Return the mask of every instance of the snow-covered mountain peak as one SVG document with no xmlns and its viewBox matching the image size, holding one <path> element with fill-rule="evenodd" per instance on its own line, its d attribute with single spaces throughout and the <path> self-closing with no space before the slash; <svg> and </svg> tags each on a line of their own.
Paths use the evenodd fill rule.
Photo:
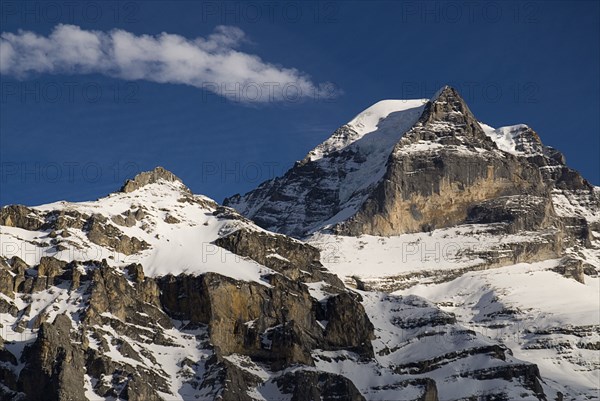
<svg viewBox="0 0 600 401">
<path fill-rule="evenodd" d="M 543 144 L 538 134 L 528 126 L 524 124 L 519 124 L 494 128 L 481 122 L 480 125 L 484 131 L 496 144 L 500 150 L 516 155 L 523 156 L 528 156 L 543 155 L 547 153 L 547 149 Z"/>
<path fill-rule="evenodd" d="M 190 193 L 190 190 L 183 183 L 181 179 L 171 172 L 160 166 L 159 166 L 150 171 L 138 173 L 132 180 L 127 180 L 121 188 L 119 192 L 130 193 L 150 184 L 171 183 L 170 187 L 178 188 L 185 192 Z"/>
<path fill-rule="evenodd" d="M 502 196 L 515 196 L 523 193 L 534 194 L 544 197 L 550 187 L 556 185 L 589 191 L 589 184 L 566 166 L 560 152 L 544 146 L 535 132 L 525 125 L 517 125 L 496 130 L 478 122 L 464 100 L 454 88 L 445 85 L 431 100 L 385 100 L 372 105 L 334 132 L 331 137 L 319 145 L 283 176 L 266 182 L 244 196 L 236 195 L 223 201 L 264 228 L 302 238 L 320 230 L 332 230 L 347 235 L 373 234 L 393 235 L 449 226 L 466 221 L 469 211 L 479 203 Z M 431 199 L 437 199 L 439 204 L 434 205 Z"/>
<path fill-rule="evenodd" d="M 261 193 L 250 200 L 237 195 L 224 200 L 224 204 L 236 209 L 241 213 L 252 218 L 262 227 L 270 227 L 274 232 L 287 227 L 280 232 L 291 233 L 299 237 L 325 225 L 330 225 L 346 219 L 353 214 L 370 193 L 376 183 L 381 180 L 386 170 L 386 164 L 394 147 L 406 132 L 416 124 L 429 102 L 425 98 L 415 100 L 385 100 L 377 103 L 360 113 L 349 122 L 336 130 L 332 136 L 308 153 L 306 157 L 284 176 L 261 184 Z M 264 219 L 259 218 L 254 214 L 264 208 L 280 211 L 287 210 L 287 221 L 271 218 L 265 215 Z M 285 189 L 292 197 L 283 193 L 274 196 L 280 200 L 271 200 L 278 188 L 293 186 L 295 190 Z M 309 180 L 305 182 L 304 178 L 310 176 Z"/>
<path fill-rule="evenodd" d="M 365 158 L 374 157 L 378 154 L 385 153 L 387 157 L 395 144 L 421 119 L 430 120 L 447 120 L 449 115 L 453 118 L 473 119 L 472 114 L 456 90 L 449 86 L 444 86 L 430 99 L 387 99 L 379 101 L 359 113 L 347 123 L 338 129 L 325 141 L 308 153 L 303 162 L 319 160 L 326 156 L 346 149 L 352 146 L 355 150 L 359 150 Z"/>
<path fill-rule="evenodd" d="M 384 100 L 376 103 L 358 114 L 346 124 L 337 129 L 332 136 L 312 150 L 305 158 L 283 176 L 264 183 L 255 191 L 244 196 L 235 195 L 225 200 L 223 204 L 235 208 L 242 214 L 255 220 L 260 226 L 295 236 L 302 237 L 319 229 L 331 227 L 352 217 L 373 193 L 378 184 L 382 181 L 397 150 L 402 154 L 422 149 L 441 148 L 459 151 L 473 149 L 497 152 L 497 147 L 482 129 L 464 101 L 455 89 L 444 86 L 433 99 L 397 100 Z M 285 222 L 276 216 L 285 212 Z"/>
</svg>

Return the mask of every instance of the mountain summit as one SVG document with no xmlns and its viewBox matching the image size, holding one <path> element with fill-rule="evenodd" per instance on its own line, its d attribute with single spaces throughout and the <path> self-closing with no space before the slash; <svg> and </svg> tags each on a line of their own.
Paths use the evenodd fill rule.
<svg viewBox="0 0 600 401">
<path fill-rule="evenodd" d="M 560 153 L 543 145 L 534 131 L 524 125 L 494 129 L 478 121 L 455 89 L 445 86 L 430 100 L 385 100 L 375 104 L 335 131 L 331 137 L 308 153 L 305 158 L 282 176 L 262 183 L 259 187 L 242 196 L 238 195 L 225 199 L 224 204 L 232 207 L 264 228 L 301 238 L 326 228 L 347 235 L 373 234 L 378 235 L 391 235 L 441 228 L 467 221 L 471 210 L 482 202 L 501 197 L 527 194 L 549 199 L 549 192 L 556 186 L 593 192 L 593 187 L 564 164 L 564 159 Z"/>
<path fill-rule="evenodd" d="M 174 183 L 179 186 L 186 192 L 190 192 L 189 188 L 184 185 L 180 178 L 171 172 L 160 166 L 159 166 L 150 171 L 138 173 L 133 179 L 125 181 L 119 192 L 130 193 L 147 185 L 161 182 Z"/>
<path fill-rule="evenodd" d="M 350 286 L 405 295 L 420 295 L 432 300 L 470 329 L 500 339 L 516 356 L 541 366 L 545 383 L 564 383 L 565 371 L 573 381 L 546 391 L 547 399 L 586 399 L 596 392 L 600 365 L 596 364 L 599 334 L 598 305 L 600 254 L 600 191 L 567 165 L 561 152 L 543 144 L 538 134 L 525 124 L 494 128 L 478 121 L 455 89 L 445 86 L 429 100 L 385 100 L 375 104 L 338 129 L 284 175 L 263 183 L 248 194 L 230 197 L 224 202 L 264 228 L 301 238 L 323 251 L 323 264 Z M 564 305 L 578 305 L 574 312 Z M 583 338 L 595 344 L 580 344 Z M 457 399 L 444 394 L 443 399 Z"/>
</svg>

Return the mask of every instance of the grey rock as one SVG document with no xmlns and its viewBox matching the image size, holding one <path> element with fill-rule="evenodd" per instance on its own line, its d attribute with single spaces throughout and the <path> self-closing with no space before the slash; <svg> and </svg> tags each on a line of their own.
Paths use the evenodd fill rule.
<svg viewBox="0 0 600 401">
<path fill-rule="evenodd" d="M 482 202 L 505 196 L 528 194 L 548 198 L 549 194 L 538 168 L 523 158 L 500 152 L 493 141 L 485 134 L 464 102 L 453 89 L 447 88 L 433 101 L 428 103 L 423 114 L 415 126 L 404 135 L 396 145 L 388 161 L 386 174 L 356 214 L 336 227 L 336 232 L 346 235 L 370 234 L 383 236 L 431 230 L 467 222 L 469 209 Z M 443 145 L 443 147 L 420 151 L 406 151 L 413 144 L 422 141 Z"/>
<path fill-rule="evenodd" d="M 550 197 L 538 197 L 527 195 L 514 195 L 494 198 L 474 205 L 469 209 L 466 221 L 470 223 L 486 224 L 493 223 L 505 223 L 508 227 L 507 232 L 513 234 L 525 231 L 535 231 L 558 225 L 558 220 L 551 201 Z"/>
<path fill-rule="evenodd" d="M 352 382 L 343 376 L 330 373 L 299 370 L 298 371 L 287 373 L 280 377 L 276 381 L 280 389 L 283 393 L 290 394 L 292 401 L 310 401 L 314 400 L 333 401 L 341 400 L 352 401 L 364 401 L 365 399 L 356 388 Z"/>
<path fill-rule="evenodd" d="M 130 255 L 149 248 L 149 244 L 142 240 L 141 241 L 135 237 L 130 237 L 124 234 L 116 227 L 109 223 L 107 218 L 99 214 L 95 214 L 88 219 L 84 228 L 90 241 L 95 244 L 109 248 L 126 255 Z"/>
<path fill-rule="evenodd" d="M 373 337 L 373 327 L 358 299 L 344 292 L 329 299 L 325 312 L 321 311 L 322 306 L 310 296 L 306 286 L 281 275 L 264 277 L 272 287 L 250 282 L 242 282 L 213 273 L 208 273 L 201 276 L 167 276 L 158 280 L 163 307 L 174 319 L 190 321 L 192 325 L 208 325 L 211 342 L 219 354 L 224 356 L 239 353 L 270 364 L 272 369 L 278 370 L 295 363 L 313 366 L 311 351 L 316 348 L 333 350 L 346 349 L 357 353 L 367 359 L 374 355 L 370 341 Z M 331 325 L 327 332 L 317 322 L 317 316 L 328 318 Z"/>
<path fill-rule="evenodd" d="M 562 258 L 560 264 L 553 270 L 567 278 L 571 278 L 585 285 L 584 262 L 579 258 L 571 256 L 566 256 Z"/>
<path fill-rule="evenodd" d="M 4 294 L 10 298 L 13 298 L 14 294 L 13 292 L 14 286 L 13 274 L 6 268 L 0 267 L 0 293 Z"/>
<path fill-rule="evenodd" d="M 33 401 L 77 401 L 85 399 L 83 374 L 84 370 L 84 361 L 83 352 L 71 343 L 71 321 L 66 315 L 58 315 L 52 324 L 46 322 L 41 324 L 38 336 L 34 344 L 26 349 L 23 359 L 27 362 L 19 376 L 18 383 L 19 390 L 27 395 L 27 399 Z"/>
<path fill-rule="evenodd" d="M 189 320 L 191 324 L 208 324 L 211 342 L 219 354 L 225 356 L 238 353 L 260 359 L 272 365 L 275 370 L 293 363 L 313 365 L 310 352 L 316 345 L 316 341 L 322 338 L 322 331 L 317 324 L 315 311 L 316 303 L 310 296 L 305 286 L 278 275 L 271 277 L 271 289 L 260 284 L 251 282 L 242 282 L 214 273 L 208 273 L 198 277 L 188 276 L 167 276 L 159 281 L 162 304 L 171 316 L 179 320 Z M 263 339 L 267 336 L 272 346 L 265 347 Z"/>
<path fill-rule="evenodd" d="M 374 333 L 374 328 L 367 316 L 362 305 L 353 296 L 346 292 L 328 298 L 326 303 L 325 320 L 328 321 L 325 332 L 325 340 L 332 346 L 339 349 L 347 349 L 357 353 L 367 360 L 374 357 L 371 341 L 375 338 Z"/>
<path fill-rule="evenodd" d="M 166 223 L 171 224 L 177 224 L 181 221 L 174 216 L 170 214 L 167 214 L 164 220 Z"/>
<path fill-rule="evenodd" d="M 281 273 L 294 280 L 299 280 L 303 282 L 314 282 L 325 281 L 333 287 L 343 289 L 344 285 L 340 279 L 326 270 L 320 262 L 320 251 L 312 246 L 298 241 L 286 236 L 254 231 L 246 229 L 241 229 L 215 240 L 215 244 L 238 255 L 250 258 L 261 264 Z"/>
<path fill-rule="evenodd" d="M 163 180 L 169 182 L 177 182 L 182 183 L 180 179 L 172 173 L 162 167 L 157 167 L 153 170 L 148 172 L 143 172 L 137 175 L 131 180 L 127 180 L 120 190 L 122 192 L 129 193 L 149 184 L 157 183 Z M 182 188 L 186 189 L 186 192 L 190 192 L 188 188 L 182 185 Z"/>
<path fill-rule="evenodd" d="M 94 270 L 88 291 L 89 295 L 89 306 L 83 316 L 83 322 L 90 325 L 107 323 L 112 326 L 117 325 L 117 328 L 125 330 L 133 330 L 129 325 L 120 325 L 119 321 L 145 327 L 164 328 L 173 327 L 170 319 L 160 310 L 159 289 L 155 281 L 151 279 L 142 279 L 138 274 L 136 286 L 131 286 L 126 277 L 117 273 L 111 268 L 105 265 Z M 107 312 L 118 319 L 106 320 L 102 315 Z M 160 339 L 161 333 L 159 329 L 156 333 L 156 340 Z M 131 332 L 132 338 L 138 338 L 137 333 Z"/>
<path fill-rule="evenodd" d="M 38 230 L 43 227 L 44 221 L 36 210 L 20 205 L 8 205 L 0 209 L 0 225 L 21 228 L 27 230 Z"/>
<path fill-rule="evenodd" d="M 52 257 L 43 256 L 40 260 L 37 270 L 39 276 L 47 276 L 50 278 L 61 275 L 63 272 L 67 263 Z"/>
</svg>

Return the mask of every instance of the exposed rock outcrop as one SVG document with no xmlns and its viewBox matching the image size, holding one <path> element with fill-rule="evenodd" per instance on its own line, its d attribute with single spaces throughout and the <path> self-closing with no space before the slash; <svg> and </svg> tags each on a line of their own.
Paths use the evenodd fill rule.
<svg viewBox="0 0 600 401">
<path fill-rule="evenodd" d="M 43 226 L 44 220 L 40 217 L 39 212 L 21 205 L 9 205 L 0 209 L 0 225 L 11 227 L 16 227 L 28 230 L 38 230 Z"/>
<path fill-rule="evenodd" d="M 364 401 L 365 399 L 356 388 L 352 382 L 343 376 L 329 373 L 300 370 L 295 372 L 287 373 L 275 381 L 283 393 L 290 394 L 292 401 L 314 400 L 333 401 L 337 400 L 356 401 Z"/>
<path fill-rule="evenodd" d="M 167 170 L 162 167 L 157 167 L 151 171 L 141 173 L 137 175 L 131 180 L 127 180 L 121 188 L 121 192 L 129 193 L 149 184 L 157 183 L 163 180 L 167 182 L 176 182 L 181 184 L 182 188 L 188 189 L 183 184 L 180 179 L 171 172 Z M 189 189 L 186 191 L 189 192 Z"/>
<path fill-rule="evenodd" d="M 19 391 L 25 394 L 28 400 L 35 401 L 72 401 L 85 399 L 84 384 L 84 355 L 81 348 L 76 344 L 72 344 L 72 326 L 71 321 L 66 315 L 58 315 L 52 323 L 45 322 L 41 324 L 37 338 L 34 344 L 26 350 L 22 358 L 27 363 L 19 375 L 18 384 Z"/>
<path fill-rule="evenodd" d="M 217 240 L 215 244 L 238 255 L 250 258 L 261 264 L 281 273 L 294 280 L 299 280 L 303 282 L 312 282 L 325 281 L 333 287 L 343 289 L 344 285 L 340 279 L 326 270 L 320 262 L 320 251 L 312 246 L 283 235 L 277 235 L 269 233 L 240 229 Z"/>
<path fill-rule="evenodd" d="M 116 227 L 109 223 L 107 218 L 101 215 L 95 214 L 88 219 L 85 228 L 88 237 L 92 243 L 109 248 L 126 255 L 130 255 L 141 251 L 148 248 L 149 244 L 134 237 L 130 237 L 124 234 Z"/>
</svg>

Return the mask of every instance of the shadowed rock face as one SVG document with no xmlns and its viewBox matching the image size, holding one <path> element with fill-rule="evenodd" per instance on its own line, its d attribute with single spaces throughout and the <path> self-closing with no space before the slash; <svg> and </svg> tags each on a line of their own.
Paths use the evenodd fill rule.
<svg viewBox="0 0 600 401">
<path fill-rule="evenodd" d="M 189 321 L 191 325 L 204 324 L 208 325 L 211 341 L 221 355 L 242 354 L 267 363 L 277 370 L 293 364 L 314 365 L 310 351 L 316 348 L 334 350 L 346 349 L 368 358 L 374 356 L 370 341 L 373 336 L 373 327 L 356 297 L 349 296 L 345 291 L 330 298 L 325 308 L 311 297 L 306 286 L 281 275 L 265 276 L 272 288 L 250 282 L 241 282 L 213 273 L 197 277 L 183 276 L 168 276 L 159 280 L 162 303 L 170 315 L 177 319 Z M 324 315 L 329 319 L 331 324 L 325 331 L 317 322 L 317 318 Z"/>
<path fill-rule="evenodd" d="M 359 392 L 351 381 L 342 376 L 329 373 L 322 373 L 307 371 L 297 371 L 292 373 L 288 373 L 277 379 L 277 383 L 281 389 L 292 396 L 291 401 L 310 400 L 314 400 L 333 401 L 337 400 L 356 401 L 364 401 L 365 399 Z"/>
<path fill-rule="evenodd" d="M 367 360 L 374 356 L 370 341 L 373 337 L 373 327 L 357 297 L 343 292 L 330 298 L 325 307 L 310 296 L 306 286 L 281 275 L 265 277 L 271 287 L 256 283 L 238 281 L 222 275 L 211 273 L 198 276 L 169 276 L 154 280 L 139 274 L 139 265 L 128 266 L 129 278 L 100 263 L 84 285 L 87 302 L 81 313 L 82 325 L 74 327 L 71 318 L 60 314 L 51 322 L 41 321 L 38 338 L 24 353 L 25 368 L 15 378 L 10 370 L 0 370 L 13 383 L 10 387 L 15 393 L 6 399 L 18 399 L 18 393 L 22 393 L 32 400 L 84 400 L 83 385 L 83 371 L 99 381 L 93 391 L 102 396 L 118 396 L 132 400 L 162 400 L 156 391 L 168 392 L 165 381 L 153 371 L 114 361 L 106 352 L 111 348 L 104 338 L 109 331 L 124 337 L 114 344 L 123 356 L 141 362 L 141 355 L 128 343 L 142 341 L 167 347 L 174 345 L 162 332 L 173 327 L 165 312 L 175 319 L 188 321 L 188 328 L 207 327 L 209 341 L 215 352 L 214 369 L 224 374 L 222 380 L 212 381 L 205 378 L 197 385 L 207 387 L 216 386 L 223 389 L 224 399 L 252 400 L 248 397 L 234 398 L 236 394 L 258 384 L 257 380 L 223 358 L 235 354 L 250 356 L 252 360 L 266 364 L 276 371 L 295 365 L 314 366 L 312 353 L 315 349 L 353 351 Z M 320 373 L 326 381 L 320 391 L 329 397 L 348 395 L 362 399 L 352 382 L 341 376 Z M 109 375 L 116 382 L 127 378 L 122 386 L 107 386 L 101 379 Z M 317 317 L 324 316 L 333 323 L 326 331 L 317 322 Z M 309 400 L 301 390 L 295 390 L 297 400 Z M 90 348 L 90 338 L 99 344 Z M 13 354 L 5 353 L 9 361 Z"/>
<path fill-rule="evenodd" d="M 24 356 L 27 364 L 19 376 L 18 385 L 19 390 L 26 394 L 29 401 L 64 401 L 85 399 L 83 370 L 84 366 L 84 354 L 82 349 L 70 342 L 72 326 L 69 318 L 64 315 L 58 315 L 52 324 L 46 322 L 41 324 L 36 342 L 28 349 Z"/>
<path fill-rule="evenodd" d="M 325 331 L 324 336 L 328 343 L 340 349 L 349 349 L 354 351 L 363 356 L 370 358 L 374 357 L 372 346 L 370 340 L 374 340 L 373 326 L 364 312 L 362 305 L 352 296 L 348 293 L 342 293 L 336 296 L 330 297 L 327 301 L 325 311 L 325 319 L 328 323 Z"/>
</svg>

